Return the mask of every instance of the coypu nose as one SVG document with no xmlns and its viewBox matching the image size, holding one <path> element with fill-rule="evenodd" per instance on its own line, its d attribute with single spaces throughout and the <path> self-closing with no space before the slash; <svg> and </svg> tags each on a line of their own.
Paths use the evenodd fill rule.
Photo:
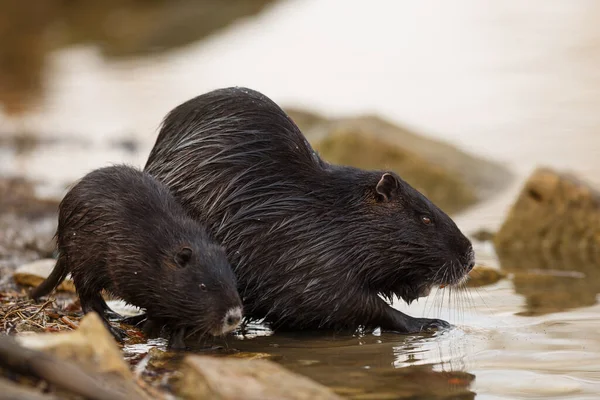
<svg viewBox="0 0 600 400">
<path fill-rule="evenodd" d="M 467 268 L 467 273 L 468 273 L 473 269 L 475 265 L 475 261 L 473 260 L 471 260 L 468 265 Z"/>
<path fill-rule="evenodd" d="M 226 324 L 232 326 L 232 325 L 236 325 L 240 322 L 240 318 L 239 316 L 235 316 L 231 315 L 227 318 Z"/>
<path fill-rule="evenodd" d="M 228 332 L 232 331 L 237 328 L 241 321 L 242 317 L 242 311 L 240 307 L 236 307 L 228 310 L 223 320 L 222 333 L 224 334 Z"/>
</svg>

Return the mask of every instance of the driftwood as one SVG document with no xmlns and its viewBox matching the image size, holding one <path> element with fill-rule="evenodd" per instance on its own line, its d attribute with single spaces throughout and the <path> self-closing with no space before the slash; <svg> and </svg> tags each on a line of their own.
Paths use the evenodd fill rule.
<svg viewBox="0 0 600 400">
<path fill-rule="evenodd" d="M 46 395 L 39 392 L 38 390 L 26 387 L 21 386 L 5 379 L 0 378 L 0 400 L 58 400 L 58 397 L 51 395 Z"/>
<path fill-rule="evenodd" d="M 25 348 L 18 344 L 16 340 L 9 336 L 0 336 L 0 365 L 10 372 L 41 379 L 57 387 L 89 399 L 100 400 L 142 399 L 138 393 L 125 387 L 120 391 L 107 387 L 107 380 L 95 376 L 86 371 L 80 365 L 75 365 L 40 351 Z M 53 397 L 39 395 L 38 399 L 48 399 Z M 18 397 L 36 399 L 31 393 L 28 397 Z M 112 387 L 120 385 L 114 385 L 110 381 Z"/>
</svg>

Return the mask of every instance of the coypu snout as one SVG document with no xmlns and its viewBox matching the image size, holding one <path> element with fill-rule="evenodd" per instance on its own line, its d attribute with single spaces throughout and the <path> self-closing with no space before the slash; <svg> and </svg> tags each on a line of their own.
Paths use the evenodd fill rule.
<svg viewBox="0 0 600 400">
<path fill-rule="evenodd" d="M 224 249 L 219 245 L 204 239 L 184 244 L 192 249 L 186 266 L 176 271 L 169 271 L 168 278 L 173 280 L 173 286 L 176 290 L 170 298 L 164 300 L 170 310 L 177 310 L 181 320 L 186 320 L 195 331 L 208 333 L 213 336 L 222 336 L 234 330 L 240 325 L 243 315 L 243 308 L 241 299 L 237 290 L 237 281 L 227 257 Z M 172 301 L 177 297 L 177 302 Z"/>
<path fill-rule="evenodd" d="M 216 336 L 224 335 L 236 329 L 240 325 L 242 318 L 242 307 L 235 307 L 228 310 L 223 318 L 223 321 L 221 325 L 212 335 Z"/>
</svg>

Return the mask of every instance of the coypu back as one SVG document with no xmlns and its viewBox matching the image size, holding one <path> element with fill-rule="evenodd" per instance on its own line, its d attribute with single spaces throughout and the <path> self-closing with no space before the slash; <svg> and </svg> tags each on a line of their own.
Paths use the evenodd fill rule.
<svg viewBox="0 0 600 400">
<path fill-rule="evenodd" d="M 319 171 L 326 164 L 312 148 L 297 126 L 279 106 L 261 93 L 243 88 L 228 88 L 210 92 L 186 102 L 172 110 L 164 120 L 156 142 L 162 145 L 154 147 L 145 166 L 146 171 L 151 165 L 153 170 L 169 170 L 170 146 L 177 150 L 194 149 L 204 152 L 211 158 L 205 162 L 222 165 L 226 163 L 238 168 L 251 167 L 254 161 L 260 162 L 264 165 L 265 157 L 272 159 L 272 166 L 282 162 L 297 169 L 296 173 L 308 176 Z M 199 157 L 195 154 L 188 154 L 193 158 Z"/>
<path fill-rule="evenodd" d="M 246 316 L 268 319 L 274 327 L 305 328 L 353 328 L 387 323 L 399 330 L 419 329 L 425 324 L 399 321 L 377 295 L 391 298 L 394 294 L 409 302 L 426 294 L 435 284 L 453 284 L 459 282 L 473 265 L 471 244 L 447 215 L 394 173 L 333 165 L 323 161 L 313 149 L 295 124 L 278 105 L 262 94 L 246 88 L 227 88 L 209 92 L 179 105 L 166 116 L 144 169 L 168 186 L 190 215 L 204 223 L 225 248 L 236 274 Z"/>
</svg>

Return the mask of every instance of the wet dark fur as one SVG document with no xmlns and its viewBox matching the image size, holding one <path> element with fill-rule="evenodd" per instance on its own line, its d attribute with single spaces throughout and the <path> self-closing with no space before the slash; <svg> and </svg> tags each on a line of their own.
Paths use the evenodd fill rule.
<svg viewBox="0 0 600 400">
<path fill-rule="evenodd" d="M 165 186 L 146 173 L 127 166 L 114 166 L 98 169 L 88 174 L 67 193 L 59 207 L 59 221 L 56 235 L 59 254 L 56 266 L 48 279 L 31 292 L 31 296 L 35 299 L 48 294 L 71 272 L 84 312 L 95 311 L 100 315 L 113 334 L 119 338 L 119 331 L 109 325 L 104 312 L 113 314 L 101 297 L 101 290 L 104 289 L 131 304 L 145 309 L 147 318 L 155 324 L 159 322 L 180 333 L 187 328 L 204 333 L 222 325 L 225 314 L 231 307 L 242 306 L 236 287 L 236 280 L 222 247 L 212 240 L 204 229 L 187 215 Z M 204 291 L 199 287 L 204 284 Z"/>
<path fill-rule="evenodd" d="M 375 327 L 402 332 L 412 332 L 449 325 L 444 321 L 410 317 L 390 307 L 378 294 L 388 298 L 395 294 L 409 303 L 433 285 L 458 283 L 473 266 L 472 245 L 446 214 L 395 174 L 331 165 L 320 159 L 291 119 L 272 101 L 258 92 L 244 88 L 228 88 L 210 92 L 183 103 L 167 114 L 145 169 L 167 185 L 191 215 L 204 222 L 227 251 L 238 280 L 238 288 L 243 299 L 245 316 L 269 320 L 274 328 L 305 329 L 323 328 L 350 329 Z M 431 225 L 424 224 L 424 215 L 432 220 Z"/>
</svg>

